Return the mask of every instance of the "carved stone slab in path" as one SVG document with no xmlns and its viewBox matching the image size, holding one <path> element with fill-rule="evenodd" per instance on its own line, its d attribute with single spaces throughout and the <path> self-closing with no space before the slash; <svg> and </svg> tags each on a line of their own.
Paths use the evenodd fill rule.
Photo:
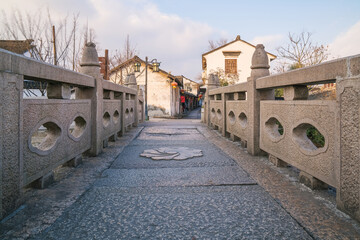
<svg viewBox="0 0 360 240">
<path fill-rule="evenodd" d="M 137 139 L 144 140 L 167 140 L 165 141 L 174 140 L 179 140 L 183 141 L 190 140 L 198 140 L 205 141 L 205 139 L 202 134 L 200 134 L 198 130 L 195 128 L 177 128 L 151 127 L 147 127 L 140 135 Z"/>
<path fill-rule="evenodd" d="M 198 149 L 193 149 L 185 147 L 161 147 L 163 148 L 150 149 L 144 150 L 144 151 L 140 156 L 146 157 L 150 158 L 154 160 L 184 160 L 195 157 L 199 157 L 203 156 L 202 151 Z"/>
</svg>

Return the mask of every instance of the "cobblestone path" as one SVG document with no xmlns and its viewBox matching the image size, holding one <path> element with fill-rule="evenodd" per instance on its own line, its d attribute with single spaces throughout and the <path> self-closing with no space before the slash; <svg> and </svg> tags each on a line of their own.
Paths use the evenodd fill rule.
<svg viewBox="0 0 360 240">
<path fill-rule="evenodd" d="M 122 153 L 85 194 L 75 203 L 49 228 L 36 238 L 49 239 L 242 239 L 311 239 L 307 232 L 241 168 L 230 158 L 214 145 L 208 142 L 196 127 L 197 121 L 165 121 L 149 124 L 142 130 L 141 134 L 126 147 Z M 145 150 L 163 148 L 186 147 L 190 149 L 201 149 L 203 156 L 190 158 L 185 160 L 154 160 L 139 155 Z"/>
<path fill-rule="evenodd" d="M 224 138 L 215 131 L 209 129 L 198 120 L 200 108 L 187 115 L 187 119 L 175 120 L 154 119 L 128 131 L 117 142 L 110 142 L 100 155 L 84 159 L 83 163 L 76 168 L 63 167 L 56 171 L 57 181 L 46 189 L 26 189 L 25 194 L 26 201 L 18 210 L 0 222 L 0 239 L 8 240 L 33 239 L 102 239 L 280 239 L 360 239 L 360 225 L 349 217 L 336 209 L 335 195 L 326 191 L 312 191 L 298 182 L 296 172 L 286 168 L 277 168 L 262 156 L 252 157 L 238 144 Z"/>
</svg>

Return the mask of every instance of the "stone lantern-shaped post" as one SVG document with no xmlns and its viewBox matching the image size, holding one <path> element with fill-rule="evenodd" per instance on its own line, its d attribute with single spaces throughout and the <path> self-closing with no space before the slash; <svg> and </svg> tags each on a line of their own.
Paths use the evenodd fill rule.
<svg viewBox="0 0 360 240">
<path fill-rule="evenodd" d="M 260 101 L 268 99 L 269 100 L 274 100 L 274 90 L 256 90 L 256 80 L 261 77 L 268 76 L 270 67 L 268 63 L 269 62 L 268 57 L 266 53 L 262 44 L 258 44 L 252 57 L 251 76 L 247 79 L 248 85 L 247 95 L 249 116 L 248 117 L 249 129 L 247 147 L 248 152 L 252 155 L 259 155 L 261 152 L 259 144 L 260 136 Z"/>
<path fill-rule="evenodd" d="M 208 78 L 206 86 L 206 90 L 204 102 L 205 106 L 204 107 L 205 121 L 210 127 L 210 104 L 209 91 L 212 89 L 218 88 L 220 85 L 220 81 L 217 75 L 215 74 L 209 74 L 209 78 Z"/>
<path fill-rule="evenodd" d="M 98 59 L 98 55 L 94 43 L 89 42 L 85 44 L 81 61 L 80 66 L 80 72 L 87 75 L 94 77 L 95 86 L 94 88 L 80 89 L 76 89 L 76 99 L 90 99 L 91 101 L 91 148 L 89 152 L 91 156 L 96 156 L 102 151 L 103 145 L 102 139 L 103 119 L 103 115 L 102 111 L 103 107 L 103 90 L 102 83 L 103 79 L 100 73 L 100 65 Z"/>
<path fill-rule="evenodd" d="M 138 93 L 137 81 L 136 80 L 135 73 L 132 73 L 128 75 L 125 81 L 126 86 L 133 89 Z M 135 95 L 135 96 L 134 115 L 134 127 L 137 126 L 138 122 L 138 94 Z"/>
</svg>

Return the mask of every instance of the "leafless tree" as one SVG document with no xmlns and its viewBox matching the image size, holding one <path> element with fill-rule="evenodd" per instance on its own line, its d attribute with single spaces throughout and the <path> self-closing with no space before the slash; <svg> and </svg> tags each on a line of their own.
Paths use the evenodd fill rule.
<svg viewBox="0 0 360 240">
<path fill-rule="evenodd" d="M 46 10 L 46 14 L 44 14 L 45 9 L 39 9 L 36 13 L 24 12 L 16 9 L 9 13 L 9 14 L 2 10 L 2 17 L 0 25 L 1 37 L 6 40 L 15 40 L 32 39 L 34 47 L 30 53 L 31 57 L 44 62 L 51 63 L 57 62 L 57 64 L 63 67 L 76 70 L 80 55 L 84 39 L 83 34 L 79 34 L 79 14 L 74 14 L 72 20 L 70 20 L 70 16 L 68 15 L 58 21 L 53 20 L 49 9 Z M 55 45 L 52 31 L 53 25 L 55 28 Z M 56 61 L 54 61 L 54 46 L 56 46 Z"/>
<path fill-rule="evenodd" d="M 290 33 L 288 34 L 289 44 L 285 47 L 278 47 L 277 52 L 279 57 L 276 65 L 274 70 L 278 73 L 282 73 L 287 71 L 305 67 L 321 63 L 327 59 L 329 55 L 328 46 L 320 45 L 313 43 L 312 38 L 312 34 L 308 32 L 301 32 L 299 35 Z M 283 89 L 276 89 L 276 96 L 283 96 Z M 311 94 L 313 90 L 318 88 L 318 85 L 311 86 L 307 86 Z"/>
<path fill-rule="evenodd" d="M 79 27 L 79 14 L 74 14 L 72 17 L 68 15 L 58 21 L 54 21 L 49 9 L 40 8 L 37 12 L 32 13 L 15 9 L 9 13 L 2 11 L 0 26 L 0 37 L 5 40 L 32 40 L 32 47 L 29 51 L 30 56 L 41 61 L 53 64 L 55 63 L 62 67 L 74 70 L 78 70 L 78 66 L 80 61 L 80 54 L 84 44 L 84 34 L 80 34 L 81 31 Z M 41 95 L 45 96 L 45 89 L 40 89 Z M 27 92 L 32 96 L 34 92 Z M 56 49 L 56 56 L 54 53 L 54 49 Z M 47 85 L 41 84 L 39 86 L 45 86 Z M 53 27 L 55 31 L 53 35 Z"/>
<path fill-rule="evenodd" d="M 209 72 L 212 74 L 216 74 L 218 77 L 220 82 L 220 86 L 223 86 L 234 85 L 235 83 L 239 78 L 239 74 L 226 74 L 224 70 L 218 67 L 216 71 L 213 70 Z"/>
<path fill-rule="evenodd" d="M 136 47 L 132 45 L 129 35 L 127 35 L 127 36 L 124 43 L 123 48 L 122 50 L 115 50 L 115 52 L 111 59 L 110 64 L 111 62 L 112 67 L 115 67 L 130 59 L 134 57 L 137 53 Z"/>
<path fill-rule="evenodd" d="M 289 33 L 288 35 L 289 41 L 288 45 L 285 47 L 281 47 L 277 48 L 277 52 L 279 57 L 280 57 L 280 61 L 285 60 L 281 65 L 287 64 L 288 70 L 309 66 L 321 63 L 327 59 L 329 55 L 328 50 L 328 46 L 314 44 L 311 38 L 312 34 L 308 32 L 302 32 L 298 35 Z M 284 67 L 280 68 L 280 72 Z"/>
<path fill-rule="evenodd" d="M 222 38 L 216 41 L 210 40 L 208 41 L 209 45 L 208 48 L 210 51 L 215 49 L 221 46 L 226 44 L 227 42 L 228 44 L 228 40 L 224 38 Z"/>
<path fill-rule="evenodd" d="M 131 36 L 127 35 L 123 47 L 123 49 L 121 50 L 116 49 L 114 54 L 110 57 L 110 68 L 114 68 L 136 56 L 138 52 L 135 46 L 131 43 L 130 37 Z M 129 65 L 125 67 L 121 70 L 115 73 L 115 83 L 119 84 L 123 84 L 123 76 L 125 76 L 130 73 L 133 72 L 133 64 L 129 64 Z"/>
</svg>

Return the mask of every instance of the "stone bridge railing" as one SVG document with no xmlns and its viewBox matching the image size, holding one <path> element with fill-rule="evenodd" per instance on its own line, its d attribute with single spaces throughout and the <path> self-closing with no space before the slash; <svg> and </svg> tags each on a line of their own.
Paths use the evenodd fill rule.
<svg viewBox="0 0 360 240">
<path fill-rule="evenodd" d="M 269 69 L 267 56 L 262 45 L 257 45 L 252 61 L 252 72 L 246 83 L 219 88 L 218 79 L 215 75 L 211 75 L 208 80 L 205 104 L 205 120 L 209 126 L 219 130 L 223 136 L 229 137 L 233 140 L 240 140 L 249 153 L 253 155 L 268 154 L 269 160 L 279 167 L 289 164 L 300 170 L 300 179 L 314 188 L 323 187 L 329 185 L 336 188 L 338 208 L 360 221 L 360 55 L 340 59 L 313 66 L 276 75 L 269 76 Z M 324 83 L 336 83 L 336 100 L 308 100 L 308 85 L 321 84 Z M 314 129 L 323 136 L 324 143 L 318 146 L 308 138 L 308 129 Z M 284 101 L 275 100 L 274 93 L 275 88 L 284 88 Z"/>
<path fill-rule="evenodd" d="M 43 187 L 47 180 L 51 179 L 53 170 L 60 165 L 67 164 L 75 166 L 81 162 L 83 152 L 94 156 L 100 153 L 109 141 L 114 141 L 123 134 L 126 129 L 136 125 L 144 119 L 143 94 L 138 94 L 136 80 L 133 74 L 127 78 L 127 87 L 118 85 L 103 79 L 100 74 L 98 58 L 94 44 L 89 43 L 85 46 L 81 64 L 81 73 L 71 71 L 8 52 L 0 49 L 0 175 L 0 219 L 7 215 L 21 204 L 22 189 L 30 184 Z M 24 79 L 36 81 L 47 82 L 47 99 L 41 98 L 23 98 L 23 91 Z"/>
</svg>

